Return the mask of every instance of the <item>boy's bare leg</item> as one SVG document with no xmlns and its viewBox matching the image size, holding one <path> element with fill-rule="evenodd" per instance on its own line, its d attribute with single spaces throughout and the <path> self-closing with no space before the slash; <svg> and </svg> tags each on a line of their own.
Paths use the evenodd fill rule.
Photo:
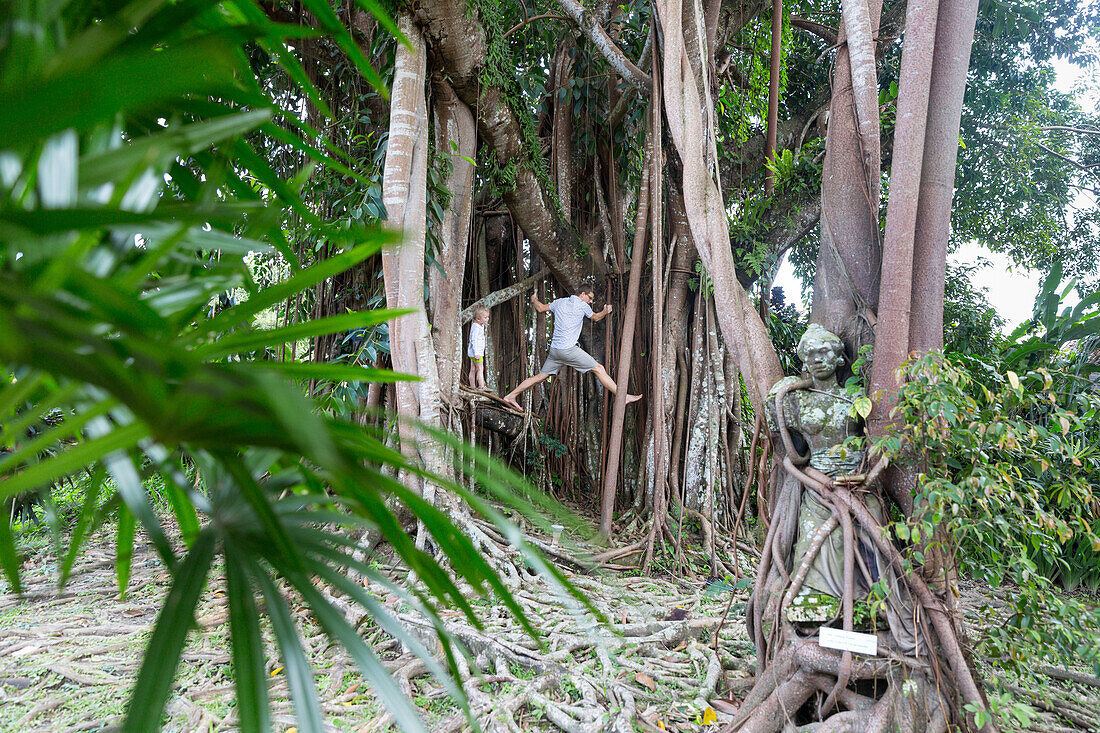
<svg viewBox="0 0 1100 733">
<path fill-rule="evenodd" d="M 523 409 L 515 398 L 522 393 L 551 376 L 550 374 L 538 373 L 521 382 L 512 392 L 502 398 L 504 402 L 519 410 Z"/>
<path fill-rule="evenodd" d="M 602 365 L 599 365 L 591 370 L 604 387 L 613 394 L 617 394 L 617 386 L 605 369 Z M 626 399 L 627 404 L 635 402 L 641 399 L 642 395 L 627 394 Z"/>
<path fill-rule="evenodd" d="M 476 363 L 471 359 L 469 368 L 468 379 L 469 385 L 471 389 L 477 389 L 476 374 Z"/>
<path fill-rule="evenodd" d="M 477 364 L 477 384 L 479 389 L 486 390 L 485 368 L 483 360 Z"/>
</svg>

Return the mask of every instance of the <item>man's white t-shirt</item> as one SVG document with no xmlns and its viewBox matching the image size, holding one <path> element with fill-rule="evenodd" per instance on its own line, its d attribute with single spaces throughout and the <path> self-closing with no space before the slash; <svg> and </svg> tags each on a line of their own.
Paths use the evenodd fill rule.
<svg viewBox="0 0 1100 733">
<path fill-rule="evenodd" d="M 584 318 L 590 318 L 595 314 L 590 306 L 577 296 L 557 299 L 549 305 L 550 311 L 554 315 L 553 334 L 550 348 L 557 349 L 568 349 L 576 345 L 580 336 Z"/>
</svg>

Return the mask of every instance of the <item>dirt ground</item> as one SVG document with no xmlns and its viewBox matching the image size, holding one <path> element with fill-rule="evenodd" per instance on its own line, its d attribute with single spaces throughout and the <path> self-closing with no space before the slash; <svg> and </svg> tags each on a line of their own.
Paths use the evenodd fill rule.
<svg viewBox="0 0 1100 733">
<path fill-rule="evenodd" d="M 479 722 L 488 731 L 697 731 L 729 719 L 719 703 L 711 707 L 718 690 L 743 690 L 755 664 L 740 612 L 748 592 L 720 585 L 608 573 L 570 576 L 608 618 L 610 627 L 602 626 L 538 578 L 525 578 L 514 592 L 542 635 L 542 648 L 520 630 L 503 608 L 486 599 L 475 604 L 485 623 L 484 631 L 473 630 L 456 612 L 443 613 L 449 629 L 470 653 L 460 664 L 466 693 Z M 101 534 L 93 538 L 64 590 L 57 590 L 55 556 L 41 551 L 24 566 L 25 596 L 0 595 L 0 731 L 93 731 L 113 728 L 121 721 L 159 605 L 170 583 L 166 571 L 149 545 L 137 542 L 128 594 L 120 600 L 115 580 L 113 538 Z M 216 571 L 203 594 L 167 712 L 165 731 L 233 731 L 236 717 L 222 576 Z M 352 660 L 323 634 L 299 602 L 292 605 L 312 663 L 328 727 L 340 731 L 381 731 L 390 728 L 389 718 L 363 682 Z M 420 710 L 429 731 L 462 731 L 466 722 L 458 706 L 417 661 L 358 609 L 344 607 Z M 296 724 L 286 681 L 269 628 L 265 629 L 273 720 L 278 731 L 290 731 Z M 1081 704 L 1081 716 L 1100 709 L 1100 691 L 1088 684 L 1051 680 Z M 1087 724 L 1043 714 L 1020 728 L 1043 731 L 1089 730 Z M 380 587 L 372 589 L 413 632 L 423 623 Z M 718 654 L 712 646 L 715 630 L 719 630 Z M 381 567 L 397 576 L 398 568 Z"/>
</svg>

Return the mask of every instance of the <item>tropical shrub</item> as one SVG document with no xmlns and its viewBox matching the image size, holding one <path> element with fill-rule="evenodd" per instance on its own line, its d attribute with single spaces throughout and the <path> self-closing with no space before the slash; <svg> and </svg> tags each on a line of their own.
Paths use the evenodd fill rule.
<svg viewBox="0 0 1100 733">
<path fill-rule="evenodd" d="M 980 643 L 992 657 L 1017 666 L 1037 651 L 1064 662 L 1088 662 L 1100 668 L 1100 610 L 1052 591 L 1054 582 L 1069 590 L 1081 586 L 1095 593 L 1100 587 L 1100 484 L 1100 451 L 1094 438 L 1100 431 L 1100 393 L 1091 379 L 1089 343 L 1067 348 L 1065 336 L 1087 336 L 1097 322 L 1092 308 L 1100 298 L 1091 297 L 1058 315 L 1058 296 L 1048 297 L 1059 282 L 1050 278 L 1037 300 L 1035 320 L 1018 330 L 1001 355 L 933 354 L 911 363 L 895 412 L 904 427 L 879 443 L 882 450 L 900 461 L 909 453 L 923 456 L 914 496 L 917 511 L 911 522 L 893 524 L 892 531 L 918 563 L 938 537 L 937 527 L 948 534 L 960 571 L 995 587 L 1008 584 L 1013 587 L 1007 623 L 990 625 Z"/>
</svg>

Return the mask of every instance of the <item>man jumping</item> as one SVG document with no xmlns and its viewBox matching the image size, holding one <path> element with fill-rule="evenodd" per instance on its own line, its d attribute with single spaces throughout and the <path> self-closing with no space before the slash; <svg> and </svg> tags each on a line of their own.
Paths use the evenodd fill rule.
<svg viewBox="0 0 1100 733">
<path fill-rule="evenodd" d="M 558 372 L 563 365 L 571 366 L 581 373 L 592 371 L 603 386 L 613 394 L 617 394 L 617 386 L 604 367 L 578 345 L 578 341 L 585 316 L 596 323 L 606 317 L 613 309 L 609 303 L 598 313 L 594 313 L 591 307 L 595 294 L 593 286 L 587 284 L 581 286 L 573 296 L 557 299 L 548 305 L 539 301 L 536 295 L 531 295 L 531 301 L 538 313 L 550 312 L 554 315 L 553 334 L 547 359 L 538 373 L 524 380 L 502 400 L 517 409 L 522 410 L 515 397 Z M 626 401 L 631 403 L 641 399 L 641 395 L 627 394 Z"/>
</svg>

